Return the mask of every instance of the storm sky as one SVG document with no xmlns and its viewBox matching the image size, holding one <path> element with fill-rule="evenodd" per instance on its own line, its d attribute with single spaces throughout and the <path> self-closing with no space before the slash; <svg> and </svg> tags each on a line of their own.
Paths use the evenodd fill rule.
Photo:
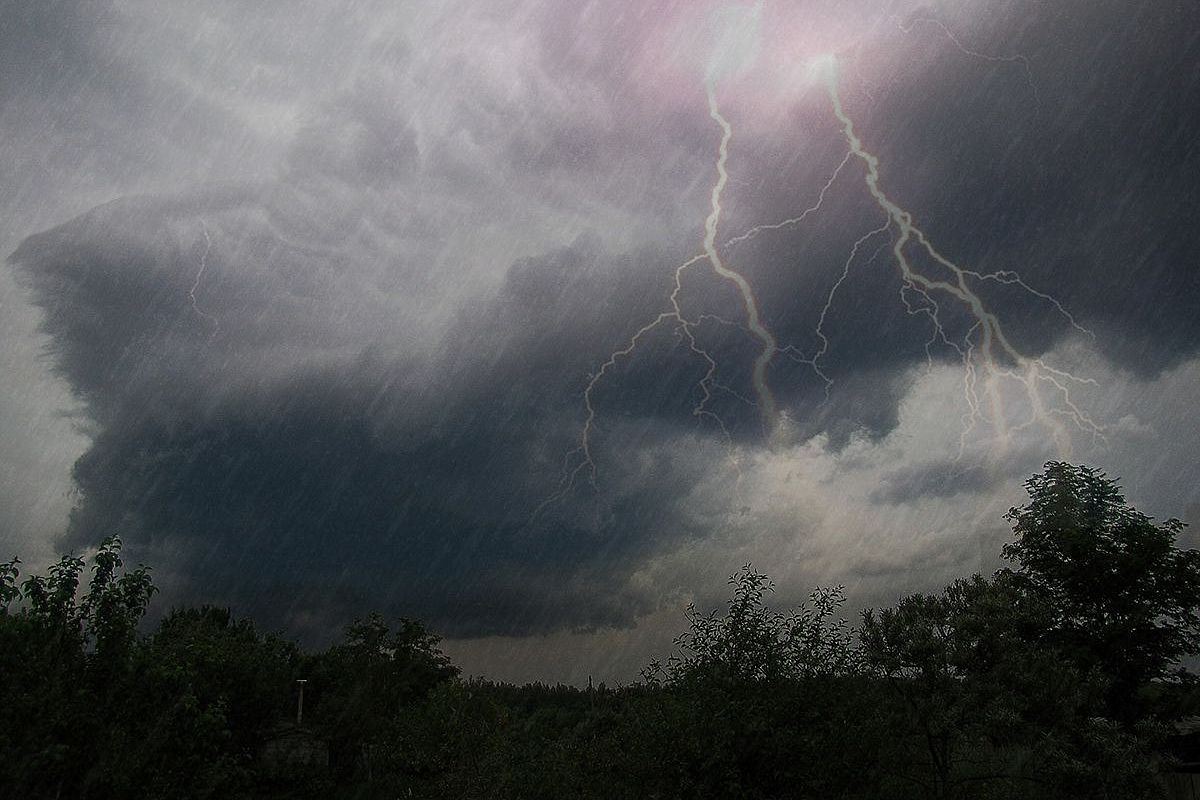
<svg viewBox="0 0 1200 800">
<path fill-rule="evenodd" d="M 777 604 L 798 602 L 813 585 L 845 584 L 855 609 L 995 566 L 1023 480 L 1049 458 L 1092 464 L 1120 477 L 1132 502 L 1149 514 L 1199 523 L 1200 268 L 1200 7 L 1189 0 L 666 2 L 62 2 L 0 2 L 0 324 L 0 547 L 35 566 L 119 531 L 132 560 L 149 562 L 162 592 L 156 605 L 215 602 L 314 644 L 328 643 L 353 616 L 373 609 L 428 621 L 466 672 L 523 680 L 628 680 L 680 630 L 685 603 L 719 603 L 728 573 L 751 561 L 778 581 Z"/>
</svg>

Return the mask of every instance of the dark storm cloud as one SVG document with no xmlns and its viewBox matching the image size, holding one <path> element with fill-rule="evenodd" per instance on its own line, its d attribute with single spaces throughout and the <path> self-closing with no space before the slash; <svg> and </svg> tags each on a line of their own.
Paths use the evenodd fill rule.
<svg viewBox="0 0 1200 800">
<path fill-rule="evenodd" d="M 614 588 L 634 557 L 653 544 L 633 538 L 621 527 L 598 529 L 553 515 L 550 523 L 528 524 L 533 491 L 521 439 L 487 415 L 468 420 L 451 410 L 430 420 L 427 431 L 392 431 L 390 440 L 377 431 L 372 406 L 386 390 L 350 368 L 297 377 L 252 404 L 219 405 L 174 424 L 140 417 L 106 431 L 74 472 L 85 499 L 75 520 L 76 535 L 85 542 L 104 529 L 121 528 L 140 553 L 161 554 L 192 583 L 189 593 L 202 589 L 269 616 L 321 608 L 335 619 L 372 606 L 421 616 L 449 634 L 510 632 L 551 627 L 627 623 L 646 601 Z M 647 498 L 626 497 L 634 513 L 646 514 Z M 580 558 L 582 553 L 604 549 L 604 561 Z"/>
<path fill-rule="evenodd" d="M 235 602 L 267 619 L 315 631 L 375 605 L 424 618 L 451 635 L 514 633 L 629 623 L 674 586 L 648 588 L 634 577 L 652 559 L 715 537 L 714 523 L 686 512 L 690 495 L 726 452 L 722 429 L 694 413 L 706 367 L 669 323 L 656 328 L 594 388 L 596 489 L 582 469 L 574 486 L 539 511 L 576 464 L 588 377 L 641 326 L 666 309 L 672 268 L 699 250 L 719 131 L 700 105 L 643 91 L 651 17 L 556 4 L 528 12 L 529 40 L 488 50 L 501 9 L 440 29 L 442 49 L 384 36 L 363 44 L 351 15 L 308 43 L 339 66 L 361 53 L 354 77 L 340 82 L 270 34 L 285 12 L 274 6 L 240 35 L 229 12 L 217 27 L 260 63 L 242 78 L 261 102 L 307 81 L 314 89 L 267 179 L 119 200 L 24 241 L 13 257 L 42 311 L 58 368 L 85 405 L 95 438 L 73 472 L 81 496 L 66 543 L 81 547 L 119 529 L 135 553 L 160 566 L 175 599 Z M 1197 343 L 1196 126 L 1185 114 L 1197 90 L 1193 9 L 1179 4 L 1133 12 L 1109 3 L 1066 8 L 1012 4 L 983 27 L 929 10 L 877 26 L 866 48 L 901 49 L 905 69 L 848 69 L 847 103 L 867 144 L 881 155 L 884 188 L 909 208 L 944 252 L 981 271 L 1013 268 L 1063 301 L 1118 364 L 1150 376 L 1192 353 Z M 862 247 L 826 318 L 828 389 L 804 360 L 820 347 L 814 328 L 855 240 L 884 222 L 852 160 L 811 222 L 748 239 L 725 252 L 752 283 L 770 328 L 802 358 L 775 357 L 769 379 L 801 442 L 815 437 L 835 449 L 892 432 L 930 338 L 928 317 L 905 311 L 901 278 L 880 235 Z M 723 237 L 795 215 L 810 204 L 846 150 L 818 87 L 772 127 L 736 124 Z M 765 439 L 747 368 L 757 351 L 736 292 L 704 266 L 686 273 L 680 299 L 687 314 L 707 316 L 695 336 L 719 363 L 712 403 L 734 445 L 762 451 Z M 994 467 L 929 460 L 888 470 L 869 501 L 884 504 L 988 490 L 1001 480 Z M 1044 298 L 990 284 L 979 288 L 1027 355 L 1041 355 L 1073 330 Z M 64 37 L 65 57 L 113 86 L 171 87 L 122 62 L 106 72 L 92 33 Z M 188 101 L 155 142 L 191 122 L 208 133 L 238 116 L 215 90 L 208 103 Z M 964 55 L 927 18 L 975 32 L 978 52 L 1021 52 L 1030 62 L 1037 100 L 1020 64 Z M 861 565 L 860 574 L 893 574 L 932 552 L 929 542 Z M 167 102 L 148 88 L 120 112 L 157 118 Z M 972 321 L 948 304 L 943 320 L 961 338 Z M 598 231 L 559 248 L 551 243 L 580 227 Z M 210 67 L 223 82 L 248 60 Z M 301 80 L 283 68 L 296 60 L 310 65 Z M 135 151 L 138 139 L 114 128 L 111 135 Z M 934 363 L 959 356 L 935 346 Z M 307 22 L 330 21 L 309 7 Z"/>
<path fill-rule="evenodd" d="M 277 615 L 283 597 L 298 610 L 341 603 L 356 610 L 377 602 L 428 618 L 449 633 L 490 633 L 553 627 L 627 623 L 651 601 L 617 588 L 647 554 L 701 533 L 671 522 L 670 508 L 699 477 L 694 467 L 652 454 L 645 483 L 615 481 L 612 491 L 572 511 L 555 502 L 535 518 L 534 510 L 557 490 L 563 455 L 576 441 L 583 411 L 580 393 L 587 368 L 620 343 L 614 320 L 651 316 L 666 286 L 644 263 L 665 258 L 650 254 L 617 262 L 591 241 L 516 263 L 491 303 L 458 314 L 436 355 L 400 358 L 366 345 L 343 353 L 340 345 L 365 336 L 336 313 L 337 289 L 324 284 L 317 262 L 276 243 L 282 253 L 250 270 L 231 267 L 226 216 L 245 219 L 252 196 L 232 190 L 183 201 L 122 200 L 25 242 L 15 255 L 44 309 L 60 369 L 81 394 L 100 430 L 73 473 L 83 498 L 73 518 L 70 544 L 83 547 L 108 531 L 120 529 L 137 554 L 165 562 L 194 585 Z M 668 382 L 654 414 L 687 420 L 683 401 L 701 371 Z M 644 456 L 676 434 L 669 424 L 615 433 Z M 249 263 L 271 251 L 243 226 L 236 250 Z M 619 464 L 633 453 L 607 442 L 596 451 L 601 466 Z M 188 294 L 202 258 L 207 264 L 198 311 Z M 203 219 L 211 245 L 206 255 L 195 234 Z M 668 334 L 664 349 L 680 349 Z"/>
<path fill-rule="evenodd" d="M 902 72 L 875 89 L 875 101 L 865 103 L 861 129 L 884 160 L 883 184 L 908 206 L 943 250 L 981 270 L 1015 269 L 1034 285 L 1050 291 L 1097 333 L 1097 345 L 1123 367 L 1149 377 L 1194 353 L 1200 339 L 1200 273 L 1196 269 L 1200 230 L 1194 223 L 1200 177 L 1200 125 L 1192 111 L 1200 102 L 1200 7 L 1187 2 L 1133 4 L 1109 1 L 1000 5 L 990 23 L 977 27 L 969 49 L 1009 57 L 1009 61 L 992 62 L 962 53 L 930 19 L 962 31 L 970 21 L 970 9 L 917 12 L 907 16 L 908 35 L 896 34 L 911 63 L 927 63 L 918 74 Z M 988 293 L 1017 342 L 1038 353 L 1067 330 L 1064 320 L 1016 292 L 997 292 L 993 285 Z"/>
</svg>

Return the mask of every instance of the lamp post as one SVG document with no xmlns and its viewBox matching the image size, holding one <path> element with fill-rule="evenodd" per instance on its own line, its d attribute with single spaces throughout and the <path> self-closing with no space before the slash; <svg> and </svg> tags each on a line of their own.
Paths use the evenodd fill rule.
<svg viewBox="0 0 1200 800">
<path fill-rule="evenodd" d="M 305 679 L 298 679 L 296 681 L 299 685 L 299 691 L 296 722 L 298 726 L 302 724 L 304 693 L 304 686 L 308 681 Z"/>
</svg>

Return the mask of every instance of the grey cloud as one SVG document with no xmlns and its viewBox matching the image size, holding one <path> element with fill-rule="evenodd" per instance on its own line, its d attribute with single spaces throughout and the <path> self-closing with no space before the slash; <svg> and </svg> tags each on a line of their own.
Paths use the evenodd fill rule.
<svg viewBox="0 0 1200 800">
<path fill-rule="evenodd" d="M 661 460 L 644 482 L 621 482 L 623 453 L 644 452 L 655 437 L 645 426 L 624 434 L 608 425 L 596 459 L 612 471 L 613 488 L 576 511 L 553 504 L 536 519 L 533 511 L 556 491 L 562 457 L 579 434 L 581 381 L 604 347 L 615 346 L 610 312 L 648 313 L 662 287 L 626 295 L 637 283 L 612 279 L 608 254 L 591 242 L 516 264 L 493 304 L 460 315 L 431 361 L 415 354 L 399 361 L 369 344 L 370 327 L 356 329 L 335 315 L 339 287 L 324 285 L 317 262 L 284 247 L 275 260 L 253 258 L 261 245 L 230 244 L 226 216 L 253 206 L 254 197 L 236 193 L 203 202 L 123 201 L 27 241 L 15 256 L 45 308 L 60 367 L 101 428 L 73 472 L 82 496 L 67 543 L 82 547 L 108 530 L 122 530 L 134 553 L 165 559 L 170 570 L 238 602 L 276 613 L 279 596 L 318 606 L 319 586 L 357 608 L 378 601 L 422 614 L 450 633 L 491 633 L 561 625 L 627 624 L 653 600 L 617 589 L 642 554 L 679 542 L 662 516 L 691 483 L 686 465 Z M 189 284 L 204 256 L 211 270 L 197 296 L 217 313 L 218 328 L 190 305 Z M 213 245 L 207 255 L 175 237 L 208 218 Z M 652 276 L 631 259 L 617 276 Z M 245 568 L 271 564 L 268 574 L 247 582 Z M 563 310 L 574 307 L 568 326 L 555 327 Z M 243 240 L 264 236 L 242 221 Z M 581 556 L 599 548 L 602 562 Z M 247 261 L 230 265 L 231 252 Z"/>
<path fill-rule="evenodd" d="M 976 495 L 997 490 L 1001 487 L 1010 486 L 1023 477 L 1037 464 L 1038 454 L 1033 447 L 1024 446 L 999 457 L 982 457 L 978 455 L 910 464 L 893 470 L 882 477 L 881 484 L 871 495 L 871 502 L 898 505 L 926 498 L 952 498 L 964 495 Z"/>
</svg>

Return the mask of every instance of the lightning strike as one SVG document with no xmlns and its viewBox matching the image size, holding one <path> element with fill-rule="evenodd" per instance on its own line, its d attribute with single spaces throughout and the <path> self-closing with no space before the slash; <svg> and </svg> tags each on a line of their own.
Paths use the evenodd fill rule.
<svg viewBox="0 0 1200 800">
<path fill-rule="evenodd" d="M 715 86 L 720 73 L 731 69 L 728 57 L 749 45 L 743 36 L 710 66 L 705 86 L 709 115 L 721 130 L 715 166 L 717 176 L 710 193 L 710 209 L 704 224 L 703 252 L 676 266 L 667 308 L 640 328 L 590 375 L 583 393 L 585 414 L 577 446 L 565 455 L 559 490 L 536 508 L 531 518 L 570 493 L 584 473 L 595 491 L 598 472 L 592 449 L 597 417 L 594 394 L 598 386 L 626 358 L 631 357 L 650 333 L 667 326 L 706 367 L 697 385 L 701 395 L 691 411 L 696 420 L 711 420 L 723 434 L 740 486 L 742 475 L 730 432 L 721 417 L 709 407 L 715 392 L 723 392 L 758 410 L 772 438 L 787 424 L 786 414 L 781 414 L 766 379 L 767 368 L 777 353 L 809 366 L 824 384 L 826 400 L 834 383 L 821 364 L 832 346 L 824 328 L 863 245 L 895 228 L 890 250 L 903 276 L 900 299 L 909 315 L 927 317 L 933 331 L 924 346 L 928 365 L 933 368 L 933 347 L 940 343 L 957 354 L 963 366 L 963 391 L 967 407 L 960 435 L 959 457 L 964 453 L 971 432 L 990 420 L 1002 446 L 1014 432 L 1039 424 L 1049 429 L 1063 458 L 1071 456 L 1071 436 L 1063 420 L 1102 440 L 1103 428 L 1086 414 L 1072 398 L 1071 387 L 1096 382 L 1047 365 L 1042 359 L 1026 357 L 1010 342 L 998 318 L 971 286 L 969 281 L 1015 286 L 1049 304 L 1077 331 L 1094 338 L 1055 297 L 1030 286 L 1018 273 L 1007 269 L 986 273 L 958 266 L 936 249 L 908 213 L 880 189 L 879 159 L 865 148 L 842 104 L 838 83 L 836 56 L 828 54 L 808 62 L 809 78 L 824 84 L 849 149 L 819 191 L 815 202 L 795 217 L 751 228 L 721 243 L 726 250 L 766 233 L 799 225 L 822 208 L 827 194 L 853 159 L 864 164 L 866 187 L 885 216 L 885 221 L 856 240 L 825 300 L 815 328 L 818 346 L 810 357 L 792 345 L 781 346 L 763 321 L 750 281 L 726 264 L 717 246 L 723 193 L 730 180 L 726 165 L 734 129 L 718 108 Z M 697 327 L 707 321 L 739 328 L 762 345 L 752 367 L 753 400 L 717 381 L 718 363 L 697 338 Z M 688 318 L 679 303 L 685 273 L 705 260 L 717 275 L 737 287 L 746 319 L 744 324 L 709 314 Z M 1008 430 L 999 386 L 1003 379 L 1021 384 L 1029 400 L 1030 418 Z M 937 294 L 947 295 L 965 307 L 976 321 L 959 342 L 947 335 Z M 930 19 L 918 19 L 936 25 L 963 54 L 989 61 L 1020 64 L 1036 96 L 1030 64 L 1024 56 L 992 56 L 967 49 L 943 23 Z M 904 249 L 914 243 L 951 276 L 948 280 L 923 273 L 910 260 Z M 871 264 L 887 245 L 886 241 L 870 257 Z M 1043 391 L 1057 400 L 1048 407 Z M 911 32 L 911 23 L 900 30 Z"/>
<path fill-rule="evenodd" d="M 1080 409 L 1071 394 L 1071 387 L 1095 382 L 1049 366 L 1042 359 L 1025 356 L 1010 342 L 999 320 L 970 285 L 969 279 L 1016 285 L 1053 304 L 1077 330 L 1087 333 L 1054 297 L 1030 288 L 1014 271 L 983 273 L 958 266 L 934 247 L 923 230 L 914 224 L 912 214 L 895 203 L 880 187 L 879 159 L 865 148 L 842 104 L 835 69 L 825 73 L 825 86 L 849 149 L 866 167 L 865 182 L 869 192 L 899 232 L 892 245 L 892 254 L 903 275 L 902 299 L 909 313 L 927 315 L 935 329 L 927 348 L 940 339 L 960 354 L 964 368 L 964 393 L 969 409 L 960 445 L 965 445 L 965 437 L 980 423 L 990 418 L 1002 446 L 1013 432 L 1039 423 L 1050 430 L 1061 456 L 1069 459 L 1072 448 L 1071 437 L 1062 419 L 1096 438 L 1103 438 L 1103 428 Z M 950 341 L 940 318 L 941 309 L 933 293 L 946 294 L 963 305 L 976 321 L 964 338 L 964 346 Z M 998 382 L 1006 379 L 1023 385 L 1033 416 L 1011 431 L 1007 430 Z M 913 242 L 950 275 L 949 280 L 927 275 L 914 266 L 904 249 Z M 990 413 L 984 413 L 979 391 L 980 370 Z M 1058 400 L 1056 406 L 1048 409 L 1042 394 L 1043 388 Z M 922 306 L 911 305 L 908 292 L 924 301 Z"/>
<path fill-rule="evenodd" d="M 188 295 L 193 312 L 211 324 L 213 328 L 212 336 L 216 336 L 220 328 L 218 319 L 212 315 L 204 311 L 199 307 L 196 295 L 207 268 L 207 261 L 211 248 L 211 238 L 206 224 L 201 220 L 201 227 L 205 245 L 201 255 L 199 267 Z"/>
<path fill-rule="evenodd" d="M 693 416 L 713 420 L 729 441 L 729 433 L 721 417 L 707 408 L 714 390 L 725 390 L 746 401 L 751 401 L 715 382 L 717 362 L 697 341 L 694 330 L 704 319 L 715 319 L 730 325 L 728 320 L 708 314 L 691 320 L 684 315 L 680 302 L 684 273 L 698 263 L 707 260 L 715 273 L 733 283 L 739 290 L 747 316 L 746 329 L 763 344 L 753 366 L 752 381 L 757 400 L 751 404 L 759 408 L 769 427 L 776 419 L 775 400 L 766 384 L 765 371 L 778 348 L 774 337 L 762 323 L 758 307 L 749 283 L 744 276 L 725 265 L 717 249 L 716 240 L 722 209 L 721 198 L 729 177 L 726 166 L 732 127 L 719 111 L 713 81 L 708 81 L 707 94 L 710 115 L 722 131 L 716 164 L 717 177 L 710 194 L 710 212 L 705 222 L 704 252 L 675 267 L 673 288 L 669 298 L 670 308 L 636 331 L 624 347 L 612 353 L 589 380 L 584 392 L 585 417 L 578 448 L 572 452 L 582 458 L 566 479 L 563 491 L 569 491 L 582 471 L 587 470 L 591 482 L 595 485 L 596 469 L 591 450 L 591 442 L 596 416 L 593 397 L 597 385 L 620 360 L 631 355 L 645 336 L 663 324 L 670 323 L 686 341 L 690 350 L 702 359 L 708 368 L 698 384 L 702 397 L 693 409 Z"/>
<path fill-rule="evenodd" d="M 693 415 L 699 419 L 708 418 L 715 420 L 728 439 L 728 431 L 718 415 L 707 409 L 707 403 L 711 398 L 717 363 L 696 341 L 694 329 L 700 320 L 690 320 L 684 316 L 679 300 L 684 272 L 708 257 L 702 253 L 678 265 L 674 270 L 674 287 L 668 299 L 670 309 L 662 312 L 635 332 L 625 346 L 613 352 L 589 378 L 583 394 L 585 417 L 579 436 L 579 445 L 564 456 L 563 477 L 558 491 L 538 505 L 531 516 L 532 521 L 547 507 L 564 498 L 575 486 L 580 475 L 585 472 L 593 489 L 597 489 L 597 470 L 592 451 L 592 442 L 597 414 L 594 404 L 594 393 L 599 383 L 611 370 L 616 368 L 618 361 L 633 354 L 643 339 L 653 331 L 668 323 L 688 341 L 689 349 L 700 355 L 708 366 L 706 373 L 699 383 L 702 393 L 701 399 L 693 409 Z M 574 459 L 579 459 L 574 467 L 569 466 Z"/>
<path fill-rule="evenodd" d="M 740 486 L 741 475 L 730 432 L 722 418 L 708 407 L 715 391 L 724 392 L 758 409 L 768 430 L 774 431 L 778 422 L 777 406 L 766 380 L 767 367 L 779 348 L 775 338 L 764 324 L 750 283 L 742 274 L 727 266 L 719 253 L 716 241 L 721 220 L 723 192 L 729 181 L 727 166 L 729 147 L 733 134 L 732 126 L 721 113 L 716 98 L 714 79 L 705 82 L 709 113 L 721 130 L 716 165 L 717 178 L 710 192 L 710 210 L 705 222 L 702 252 L 675 267 L 673 287 L 668 299 L 669 308 L 638 329 L 623 347 L 613 352 L 590 377 L 583 393 L 585 416 L 577 447 L 567 454 L 564 463 L 564 477 L 557 492 L 538 506 L 531 517 L 536 516 L 549 505 L 560 500 L 573 489 L 581 475 L 586 473 L 590 484 L 596 489 L 597 467 L 591 450 L 596 418 L 594 393 L 598 385 L 620 360 L 633 354 L 646 335 L 668 323 L 707 368 L 697 385 L 701 395 L 691 412 L 699 420 L 708 419 L 717 425 L 726 441 L 730 461 L 737 472 Z M 693 319 L 686 317 L 679 302 L 685 271 L 706 260 L 714 273 L 737 286 L 746 315 L 745 330 L 761 342 L 761 349 L 752 366 L 751 380 L 756 399 L 752 400 L 716 380 L 718 362 L 697 340 L 696 329 L 703 321 L 712 320 L 725 325 L 737 324 L 708 313 Z M 815 207 L 805 212 L 804 216 L 819 208 L 825 193 L 823 189 Z M 748 232 L 735 240 L 740 241 L 756 234 Z M 836 173 L 828 182 L 826 191 L 837 177 Z M 773 226 L 798 223 L 799 219 Z M 568 467 L 573 458 L 578 460 L 574 467 Z"/>
<path fill-rule="evenodd" d="M 706 87 L 710 117 L 717 122 L 722 131 L 717 162 L 718 179 L 711 190 L 711 210 L 705 224 L 704 250 L 713 269 L 718 275 L 735 284 L 740 293 L 747 318 L 747 325 L 756 338 L 762 342 L 762 349 L 754 362 L 752 370 L 752 382 L 764 420 L 769 430 L 773 430 L 777 421 L 776 402 L 766 383 L 766 369 L 779 347 L 773 335 L 762 323 L 759 309 L 750 284 L 743 275 L 725 265 L 717 250 L 715 242 L 721 214 L 721 196 L 728 179 L 726 167 L 729 143 L 732 137 L 732 127 L 720 112 L 716 98 L 714 84 L 710 81 Z"/>
</svg>

